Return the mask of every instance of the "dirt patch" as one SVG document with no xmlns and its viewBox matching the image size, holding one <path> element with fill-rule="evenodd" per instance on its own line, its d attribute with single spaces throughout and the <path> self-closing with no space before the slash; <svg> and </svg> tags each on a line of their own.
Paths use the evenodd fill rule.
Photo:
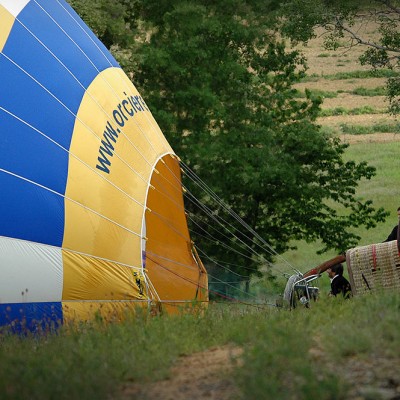
<svg viewBox="0 0 400 400">
<path fill-rule="evenodd" d="M 317 123 L 324 126 L 328 126 L 332 127 L 339 128 L 341 124 L 354 125 L 370 126 L 378 124 L 393 124 L 398 123 L 398 119 L 388 114 L 364 114 L 360 115 L 339 115 L 335 116 L 323 117 L 317 119 Z"/>
<path fill-rule="evenodd" d="M 327 359 L 321 343 L 321 339 L 315 341 L 315 346 L 310 349 L 309 354 L 314 362 L 326 371 L 331 371 L 334 375 L 338 375 L 349 387 L 346 399 L 351 400 L 377 399 L 384 400 L 400 400 L 400 376 L 398 372 L 400 369 L 400 358 L 397 353 L 390 357 L 379 355 L 367 354 L 362 357 L 349 357 L 341 360 L 335 363 Z"/>
<path fill-rule="evenodd" d="M 234 366 L 240 364 L 241 348 L 227 346 L 212 348 L 203 352 L 181 357 L 171 369 L 171 377 L 167 380 L 145 384 L 126 384 L 117 398 L 125 400 L 141 399 L 146 400 L 231 400 L 239 397 L 240 393 L 233 380 L 231 372 Z M 366 356 L 362 358 L 350 357 L 339 363 L 334 363 L 326 358 L 325 352 L 322 346 L 317 343 L 310 350 L 311 358 L 321 370 L 330 371 L 348 385 L 349 389 L 347 400 L 379 399 L 384 400 L 400 400 L 400 395 L 400 359 L 397 354 L 390 358 L 382 356 Z"/>
<path fill-rule="evenodd" d="M 353 79 L 349 79 L 333 80 L 321 78 L 315 81 L 303 82 L 293 85 L 299 90 L 303 92 L 306 88 L 312 90 L 319 90 L 336 92 L 337 91 L 351 91 L 357 88 L 373 89 L 386 86 L 386 79 L 384 78 Z M 355 96 L 357 98 L 361 96 Z"/>
<path fill-rule="evenodd" d="M 357 135 L 351 135 L 345 134 L 340 136 L 342 141 L 349 144 L 368 143 L 376 143 L 395 142 L 400 141 L 400 135 L 391 133 L 373 133 L 375 134 Z"/>
<path fill-rule="evenodd" d="M 349 110 L 368 106 L 374 109 L 381 110 L 387 110 L 388 106 L 388 102 L 386 97 L 382 96 L 367 97 L 363 96 L 357 96 L 346 93 L 341 93 L 335 98 L 325 98 L 321 109 L 325 109 L 343 107 Z"/>
<path fill-rule="evenodd" d="M 230 400 L 234 398 L 238 395 L 238 390 L 234 383 L 233 378 L 229 374 L 232 370 L 234 366 L 240 364 L 240 356 L 242 353 L 242 349 L 236 347 L 227 346 L 212 348 L 203 352 L 181 357 L 171 370 L 170 379 L 162 381 L 140 385 L 136 384 L 126 385 L 122 390 L 121 394 L 118 399 L 129 400 L 127 399 L 170 400 Z"/>
<path fill-rule="evenodd" d="M 351 386 L 348 396 L 348 400 L 369 399 L 381 399 L 400 400 L 400 377 L 398 371 L 400 371 L 400 359 L 396 358 L 390 359 L 382 357 L 371 357 L 362 360 L 353 358 L 348 360 L 342 367 L 342 373 Z"/>
<path fill-rule="evenodd" d="M 322 28 L 314 30 L 316 37 L 308 42 L 307 46 L 298 46 L 298 49 L 306 54 L 309 68 L 308 74 L 329 75 L 344 72 L 364 70 L 369 70 L 369 66 L 363 66 L 358 62 L 359 58 L 365 51 L 365 46 L 357 45 L 351 41 L 350 35 L 345 34 L 341 42 L 344 46 L 336 51 L 332 50 L 326 50 L 324 47 L 324 41 L 327 35 Z M 373 21 L 368 22 L 364 20 L 355 24 L 353 29 L 358 35 L 367 37 L 371 40 L 375 40 L 379 38 L 378 30 L 379 24 Z"/>
</svg>

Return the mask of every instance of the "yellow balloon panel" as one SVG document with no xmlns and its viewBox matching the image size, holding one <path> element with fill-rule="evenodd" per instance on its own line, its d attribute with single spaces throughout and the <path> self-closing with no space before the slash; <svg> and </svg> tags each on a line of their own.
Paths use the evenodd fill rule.
<svg viewBox="0 0 400 400">
<path fill-rule="evenodd" d="M 10 14 L 1 4 L 0 6 L 0 22 L 1 20 L 0 29 L 0 52 L 2 51 L 5 44 L 12 28 L 15 19 L 12 14 Z"/>
<path fill-rule="evenodd" d="M 62 300 L 125 300 L 146 299 L 147 295 L 145 287 L 144 279 L 141 273 L 140 269 L 135 269 L 108 261 L 87 256 L 64 250 L 62 252 L 64 269 L 63 288 Z"/>
<path fill-rule="evenodd" d="M 85 254 L 98 256 L 113 261 L 137 267 L 141 266 L 141 244 L 140 240 L 147 190 L 155 162 L 161 155 L 172 151 L 143 100 L 134 86 L 120 68 L 110 68 L 105 70 L 96 77 L 87 90 L 82 100 L 76 119 L 70 150 L 65 209 L 65 226 L 63 248 L 74 249 Z"/>
</svg>

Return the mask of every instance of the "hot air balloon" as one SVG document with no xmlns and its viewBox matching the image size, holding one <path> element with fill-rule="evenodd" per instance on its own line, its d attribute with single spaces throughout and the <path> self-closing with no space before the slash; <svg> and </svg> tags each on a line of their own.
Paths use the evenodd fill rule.
<svg viewBox="0 0 400 400">
<path fill-rule="evenodd" d="M 190 238 L 184 207 L 179 161 L 159 128 L 143 98 L 112 56 L 69 5 L 64 0 L 0 0 L 0 308 L 0 324 L 29 329 L 91 319 L 96 313 L 106 317 L 119 317 L 136 306 L 153 307 L 161 304 L 164 309 L 171 310 L 193 301 L 208 302 L 207 275 Z"/>
</svg>

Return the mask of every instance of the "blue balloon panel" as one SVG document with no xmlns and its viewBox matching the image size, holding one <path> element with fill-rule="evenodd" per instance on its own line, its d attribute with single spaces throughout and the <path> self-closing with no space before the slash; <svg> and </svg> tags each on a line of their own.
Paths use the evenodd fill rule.
<svg viewBox="0 0 400 400">
<path fill-rule="evenodd" d="M 60 247 L 63 239 L 64 225 L 64 198 L 50 191 L 26 181 L 6 173 L 0 171 L 0 187 L 4 189 L 0 197 L 0 235 L 2 236 L 27 240 L 34 242 L 52 245 Z"/>
</svg>

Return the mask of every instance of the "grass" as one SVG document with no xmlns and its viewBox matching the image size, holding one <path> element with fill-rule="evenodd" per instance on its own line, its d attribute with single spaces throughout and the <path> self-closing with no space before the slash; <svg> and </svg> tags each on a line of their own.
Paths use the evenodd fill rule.
<svg viewBox="0 0 400 400">
<path fill-rule="evenodd" d="M 335 98 L 339 95 L 338 94 L 337 92 L 314 89 L 315 90 L 310 90 L 310 93 L 312 98 L 316 97 L 329 98 Z M 303 91 L 296 90 L 295 97 L 298 98 L 305 98 L 306 96 L 305 92 Z"/>
<path fill-rule="evenodd" d="M 387 220 L 384 224 L 378 225 L 375 229 L 367 231 L 360 231 L 361 240 L 360 244 L 378 243 L 385 239 L 390 231 L 397 222 L 396 210 L 400 204 L 400 189 L 397 184 L 400 180 L 400 172 L 396 167 L 400 150 L 400 142 L 394 142 L 390 143 L 378 143 L 351 145 L 347 152 L 346 158 L 360 162 L 363 160 L 376 167 L 376 176 L 370 181 L 362 181 L 358 190 L 358 195 L 363 199 L 372 199 L 376 207 L 383 207 L 392 213 L 392 217 Z"/>
<path fill-rule="evenodd" d="M 324 75 L 323 78 L 330 80 L 358 79 L 377 78 L 386 78 L 395 77 L 399 76 L 399 73 L 395 71 L 387 69 L 383 69 L 379 70 L 364 70 L 345 72 L 341 72 L 333 74 Z"/>
<path fill-rule="evenodd" d="M 106 399 L 124 381 L 142 382 L 151 379 L 161 379 L 167 377 L 169 365 L 181 354 L 202 350 L 218 341 L 225 334 L 221 326 L 215 337 L 207 337 L 207 325 L 218 323 L 218 319 L 211 321 L 207 318 L 202 318 L 191 315 L 173 318 L 156 317 L 149 319 L 140 314 L 129 318 L 124 324 L 114 324 L 104 325 L 100 322 L 94 325 L 78 327 L 72 331 L 67 329 L 60 331 L 58 335 L 43 337 L 2 337 L 0 349 L 0 398 L 5 399 L 94 399 Z"/>
<path fill-rule="evenodd" d="M 367 105 L 366 106 L 358 107 L 351 109 L 349 109 L 345 107 L 341 107 L 322 109 L 319 114 L 320 117 L 336 116 L 341 115 L 354 115 L 377 114 L 383 114 L 387 113 L 387 109 L 378 109 L 378 108 Z"/>
<path fill-rule="evenodd" d="M 150 318 L 142 314 L 131 316 L 122 324 L 111 324 L 105 325 L 100 321 L 91 325 L 84 325 L 69 329 L 60 330 L 57 335 L 20 337 L 4 335 L 0 336 L 0 399 L 107 399 L 116 393 L 123 382 L 143 382 L 163 379 L 168 376 L 171 364 L 181 355 L 203 350 L 216 345 L 220 345 L 233 342 L 240 345 L 249 340 L 250 333 L 246 326 L 255 319 L 254 311 L 245 308 L 231 310 L 228 306 L 217 304 L 203 315 L 191 313 L 173 316 L 162 316 Z M 262 313 L 263 318 L 276 311 L 269 308 Z"/>
<path fill-rule="evenodd" d="M 390 357 L 400 343 L 400 333 L 397 327 L 397 309 L 400 305 L 400 297 L 398 293 L 383 293 L 350 300 L 323 298 L 309 309 L 300 309 L 288 315 L 283 313 L 270 317 L 261 334 L 253 339 L 244 356 L 244 366 L 237 371 L 237 378 L 242 388 L 245 398 L 270 399 L 348 399 L 349 382 L 343 380 L 345 369 L 351 370 L 351 363 L 356 359 L 372 359 L 379 356 Z M 385 335 L 381 334 L 384 325 Z"/>
<path fill-rule="evenodd" d="M 400 133 L 400 125 L 391 123 L 378 123 L 370 125 L 366 125 L 350 124 L 343 123 L 338 126 L 330 126 L 326 125 L 321 127 L 321 130 L 325 133 L 329 135 L 338 135 L 342 134 L 355 135 L 365 135 L 377 133 L 393 133 L 394 135 Z"/>
<path fill-rule="evenodd" d="M 148 318 L 143 315 L 130 316 L 125 323 L 104 325 L 100 323 L 61 330 L 57 335 L 34 337 L 0 336 L 0 398 L 5 399 L 97 399 L 120 398 L 119 388 L 124 384 L 154 381 L 168 377 L 170 367 L 180 355 L 200 351 L 210 347 L 231 344 L 244 347 L 243 365 L 236 367 L 234 374 L 245 399 L 255 398 L 260 399 L 345 399 L 350 386 L 340 373 L 350 360 L 377 355 L 385 356 L 397 351 L 400 345 L 400 332 L 397 327 L 400 294 L 387 292 L 346 300 L 322 296 L 310 309 L 301 308 L 289 311 L 272 308 L 257 309 L 243 305 L 211 304 L 207 312 Z M 323 353 L 323 357 L 313 357 L 314 352 Z"/>
<path fill-rule="evenodd" d="M 368 97 L 382 96 L 386 96 L 387 95 L 387 91 L 385 87 L 379 86 L 381 87 L 371 88 L 358 87 L 353 90 L 348 92 L 349 93 L 355 95 L 363 96 Z"/>
<path fill-rule="evenodd" d="M 339 93 L 348 93 L 352 95 L 368 97 L 385 96 L 387 95 L 386 89 L 385 87 L 367 88 L 362 87 L 358 87 L 354 89 L 349 91 L 340 90 L 336 91 L 327 91 L 316 89 L 310 90 L 311 96 L 316 97 L 318 96 L 324 98 L 337 98 Z M 306 96 L 305 91 L 296 90 L 295 97 L 298 98 L 305 98 Z"/>
<path fill-rule="evenodd" d="M 346 134 L 356 135 L 365 134 L 369 134 L 378 132 L 381 133 L 400 133 L 400 124 L 388 124 L 381 123 L 377 124 L 374 124 L 370 126 L 359 125 L 341 124 L 340 127 L 341 131 Z"/>
<path fill-rule="evenodd" d="M 383 69 L 381 70 L 363 70 L 344 72 L 340 72 L 333 74 L 312 74 L 306 77 L 301 80 L 303 82 L 310 82 L 317 81 L 321 79 L 334 80 L 361 79 L 376 78 L 386 78 L 395 77 L 399 76 L 399 73 L 395 71 L 387 69 Z"/>
</svg>

